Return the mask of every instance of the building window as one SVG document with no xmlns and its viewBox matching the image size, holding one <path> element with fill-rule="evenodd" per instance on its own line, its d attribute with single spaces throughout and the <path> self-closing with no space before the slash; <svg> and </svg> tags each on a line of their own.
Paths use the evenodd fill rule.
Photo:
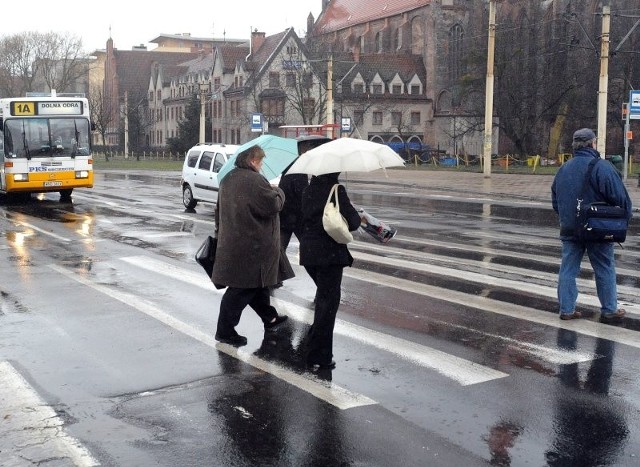
<svg viewBox="0 0 640 467">
<path fill-rule="evenodd" d="M 297 47 L 293 46 L 287 46 L 286 49 L 288 55 L 296 55 L 298 52 Z"/>
<path fill-rule="evenodd" d="M 364 92 L 364 84 L 360 83 L 353 85 L 353 92 L 356 94 L 363 94 Z"/>
<path fill-rule="evenodd" d="M 383 52 L 383 34 L 382 32 L 378 32 L 375 37 L 375 42 L 376 52 L 379 53 Z"/>
<path fill-rule="evenodd" d="M 374 111 L 376 112 L 373 112 L 373 125 L 382 125 L 382 120 L 383 120 L 382 116 L 382 112 L 378 111 Z"/>
<path fill-rule="evenodd" d="M 461 25 L 457 24 L 450 29 L 450 43 L 449 68 L 450 78 L 452 82 L 459 80 L 463 74 L 463 62 L 462 58 L 464 53 L 463 48 L 464 31 Z"/>
<path fill-rule="evenodd" d="M 397 127 L 401 125 L 402 119 L 402 114 L 403 113 L 394 111 L 395 112 L 391 112 L 391 117 L 392 125 Z"/>
<path fill-rule="evenodd" d="M 402 47 L 402 28 L 398 27 L 395 32 L 394 45 L 394 49 L 399 51 Z"/>
<path fill-rule="evenodd" d="M 402 92 L 402 86 L 400 85 L 394 84 L 392 87 L 392 93 L 395 94 L 401 94 Z"/>
<path fill-rule="evenodd" d="M 409 43 L 411 46 L 411 54 L 421 55 L 423 51 L 424 41 L 423 29 L 420 17 L 417 17 L 412 20 L 411 25 L 411 35 Z"/>
<path fill-rule="evenodd" d="M 263 99 L 261 103 L 261 110 L 263 114 L 267 117 L 275 118 L 284 121 L 284 114 L 285 100 L 276 98 L 270 98 L 268 99 Z"/>
<path fill-rule="evenodd" d="M 294 73 L 288 72 L 285 76 L 285 83 L 286 87 L 295 87 L 296 83 L 296 76 Z"/>
<path fill-rule="evenodd" d="M 420 86 L 418 85 L 411 85 L 410 92 L 413 95 L 419 95 L 420 93 Z"/>
<path fill-rule="evenodd" d="M 361 124 L 363 123 L 364 113 L 364 112 L 360 110 L 356 110 L 353 114 L 354 116 L 354 123 L 356 126 Z"/>
<path fill-rule="evenodd" d="M 421 122 L 421 116 L 420 112 L 411 112 L 411 125 L 419 125 Z"/>
<path fill-rule="evenodd" d="M 280 86 L 280 73 L 278 72 L 270 72 L 269 75 L 269 87 L 272 88 L 279 88 Z"/>
<path fill-rule="evenodd" d="M 373 84 L 372 87 L 372 93 L 375 94 L 381 94 L 383 93 L 383 89 L 382 84 Z"/>
</svg>

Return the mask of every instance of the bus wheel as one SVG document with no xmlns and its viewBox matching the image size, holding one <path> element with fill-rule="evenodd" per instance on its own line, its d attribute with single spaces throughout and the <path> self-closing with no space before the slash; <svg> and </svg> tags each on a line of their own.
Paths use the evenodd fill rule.
<svg viewBox="0 0 640 467">
<path fill-rule="evenodd" d="M 64 189 L 66 190 L 61 190 L 59 191 L 60 195 L 60 201 L 63 202 L 69 202 L 72 200 L 71 196 L 73 189 Z"/>
<path fill-rule="evenodd" d="M 195 208 L 197 204 L 197 200 L 194 199 L 191 187 L 187 184 L 185 184 L 183 188 L 183 202 L 184 206 L 188 209 L 193 209 Z"/>
</svg>

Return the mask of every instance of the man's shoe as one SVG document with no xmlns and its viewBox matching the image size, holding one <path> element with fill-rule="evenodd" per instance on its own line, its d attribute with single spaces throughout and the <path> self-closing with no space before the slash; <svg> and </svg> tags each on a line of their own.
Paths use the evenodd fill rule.
<svg viewBox="0 0 640 467">
<path fill-rule="evenodd" d="M 264 324 L 265 331 L 266 330 L 273 330 L 277 328 L 281 323 L 285 322 L 288 318 L 288 316 L 284 315 L 280 315 L 276 316 L 275 320 L 269 323 Z"/>
<path fill-rule="evenodd" d="M 624 317 L 626 313 L 624 309 L 619 309 L 614 312 L 611 313 L 601 314 L 601 320 L 606 322 L 609 321 L 616 321 L 620 320 Z"/>
<path fill-rule="evenodd" d="M 560 315 L 560 319 L 563 320 L 567 320 L 578 319 L 582 317 L 582 316 L 581 312 L 577 311 L 572 312 L 574 313 L 561 313 Z"/>
<path fill-rule="evenodd" d="M 216 333 L 215 338 L 219 342 L 239 347 L 239 346 L 243 346 L 247 344 L 247 338 L 238 334 L 230 336 L 222 336 Z"/>
<path fill-rule="evenodd" d="M 331 362 L 325 364 L 321 363 L 308 362 L 308 367 L 313 371 L 325 370 L 330 369 L 335 369 L 336 365 L 336 362 L 332 360 Z"/>
</svg>

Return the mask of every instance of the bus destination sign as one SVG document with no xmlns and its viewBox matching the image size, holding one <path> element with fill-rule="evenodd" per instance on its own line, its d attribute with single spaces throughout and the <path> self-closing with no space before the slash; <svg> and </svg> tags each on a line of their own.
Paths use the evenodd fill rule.
<svg viewBox="0 0 640 467">
<path fill-rule="evenodd" d="M 82 101 L 15 101 L 11 103 L 11 115 L 18 116 L 58 115 L 83 115 Z"/>
</svg>

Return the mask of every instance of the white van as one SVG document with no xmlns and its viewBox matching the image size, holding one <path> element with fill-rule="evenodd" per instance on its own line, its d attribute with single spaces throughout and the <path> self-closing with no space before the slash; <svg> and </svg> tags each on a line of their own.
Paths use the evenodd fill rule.
<svg viewBox="0 0 640 467">
<path fill-rule="evenodd" d="M 219 186 L 217 174 L 226 161 L 235 153 L 239 146 L 235 145 L 215 144 L 198 144 L 190 149 L 187 153 L 183 166 L 181 184 L 184 206 L 189 209 L 193 209 L 199 201 L 217 203 L 218 195 Z"/>
</svg>

